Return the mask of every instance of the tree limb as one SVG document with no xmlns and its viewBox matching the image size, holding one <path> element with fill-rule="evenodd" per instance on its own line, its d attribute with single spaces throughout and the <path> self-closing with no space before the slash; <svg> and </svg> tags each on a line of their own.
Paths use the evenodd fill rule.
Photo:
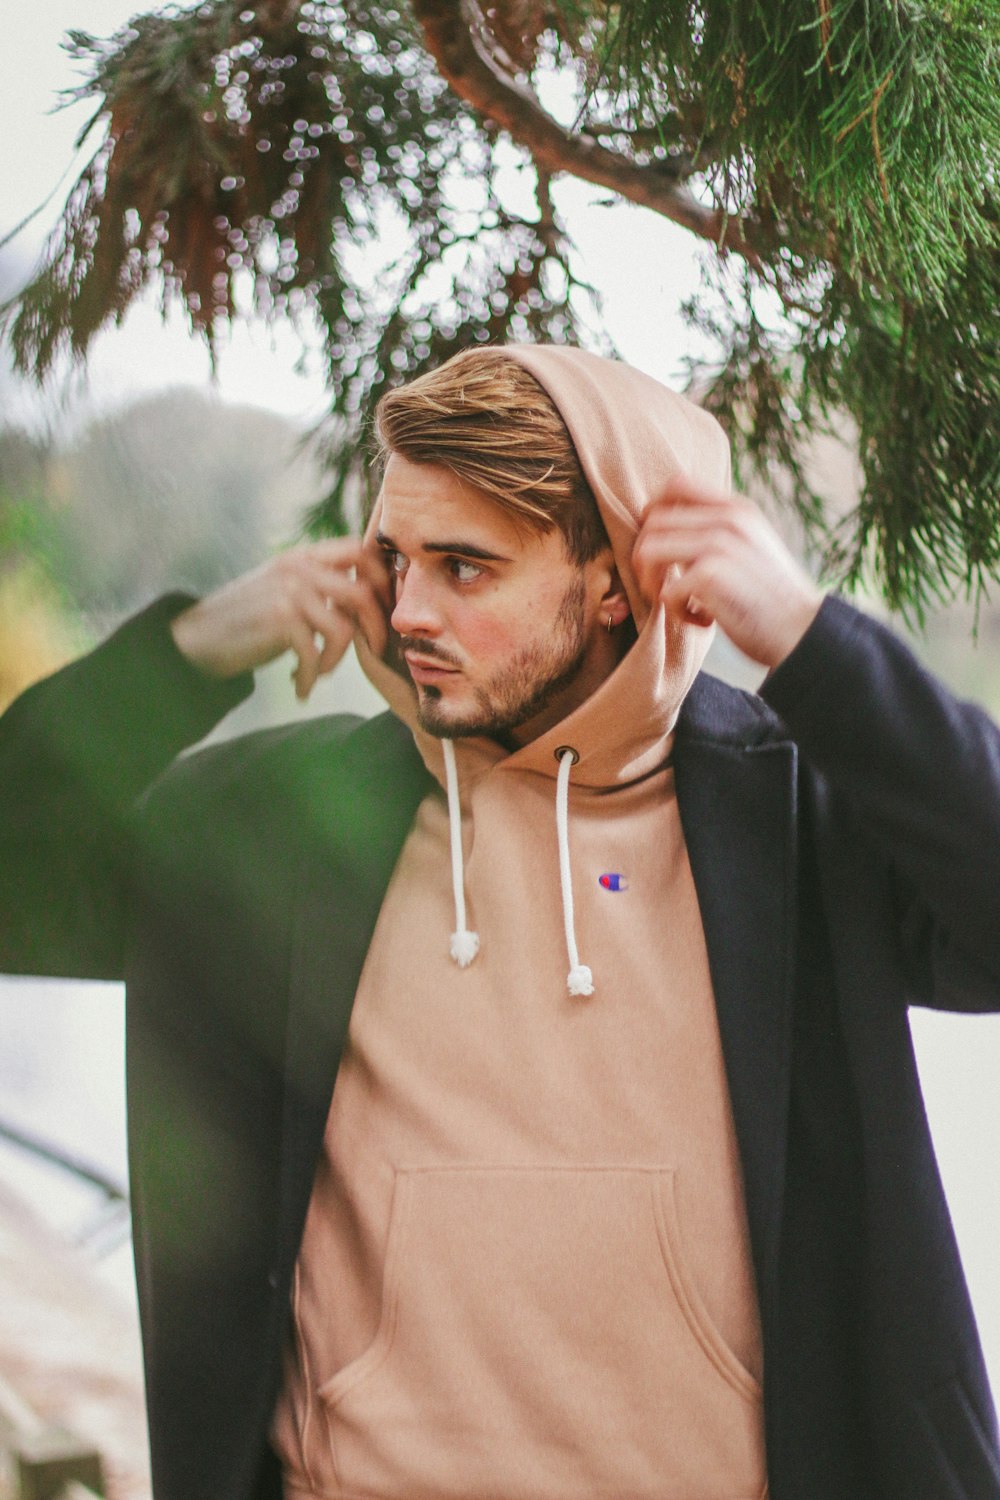
<svg viewBox="0 0 1000 1500">
<path fill-rule="evenodd" d="M 411 0 L 412 11 L 423 30 L 425 45 L 453 90 L 477 111 L 495 122 L 528 150 L 539 168 L 549 173 L 564 172 L 606 188 L 685 227 L 722 250 L 737 252 L 756 268 L 760 262 L 761 247 L 754 245 L 751 224 L 703 205 L 677 180 L 668 163 L 636 164 L 608 149 L 588 133 L 570 134 L 543 110 L 533 92 L 507 71 L 483 37 L 485 26 L 474 0 Z"/>
</svg>

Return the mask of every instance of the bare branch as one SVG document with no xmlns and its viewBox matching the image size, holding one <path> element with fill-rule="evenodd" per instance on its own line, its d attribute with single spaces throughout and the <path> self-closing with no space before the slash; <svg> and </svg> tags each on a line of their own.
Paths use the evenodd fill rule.
<svg viewBox="0 0 1000 1500">
<path fill-rule="evenodd" d="M 496 51 L 487 45 L 483 20 L 472 0 L 412 0 L 412 9 L 423 30 L 425 44 L 454 91 L 482 115 L 494 121 L 528 149 L 538 167 L 548 173 L 565 172 L 608 189 L 679 224 L 724 250 L 738 253 L 756 268 L 760 262 L 759 248 L 753 243 L 752 227 L 743 220 L 704 206 L 682 185 L 668 163 L 637 164 L 617 154 L 586 133 L 571 134 L 548 115 L 529 88 L 504 69 Z"/>
</svg>

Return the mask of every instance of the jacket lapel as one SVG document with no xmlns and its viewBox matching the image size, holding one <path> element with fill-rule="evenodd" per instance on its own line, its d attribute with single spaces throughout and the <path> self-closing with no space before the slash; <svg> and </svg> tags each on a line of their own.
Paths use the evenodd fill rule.
<svg viewBox="0 0 1000 1500">
<path fill-rule="evenodd" d="M 692 689 L 678 725 L 674 754 L 678 803 L 703 923 L 736 1131 L 740 1147 L 751 1241 L 765 1325 L 773 1303 L 784 1177 L 795 952 L 797 865 L 796 746 L 786 738 L 775 738 L 776 722 L 761 702 L 742 696 L 702 673 Z"/>
<path fill-rule="evenodd" d="M 431 782 L 407 729 L 388 713 L 361 724 L 341 745 L 318 745 L 302 778 L 304 805 L 296 809 L 298 824 L 307 830 L 295 899 L 296 912 L 290 963 L 290 983 L 285 1062 L 285 1094 L 279 1214 L 280 1258 L 295 1257 L 356 989 L 385 892 L 419 803 Z"/>
</svg>

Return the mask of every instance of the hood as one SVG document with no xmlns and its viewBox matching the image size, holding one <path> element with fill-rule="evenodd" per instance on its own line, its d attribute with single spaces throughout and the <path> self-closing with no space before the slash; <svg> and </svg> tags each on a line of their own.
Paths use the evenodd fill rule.
<svg viewBox="0 0 1000 1500">
<path fill-rule="evenodd" d="M 675 475 L 683 474 L 719 491 L 730 489 L 729 443 L 716 420 L 687 399 L 626 364 L 571 347 L 507 345 L 476 352 L 522 364 L 547 392 L 563 418 L 607 531 L 638 634 L 636 642 L 610 678 L 559 727 L 513 755 L 539 769 L 551 755 L 547 742 L 554 734 L 561 744 L 571 727 L 581 760 L 573 781 L 609 785 L 648 770 L 648 752 L 672 729 L 681 705 L 709 649 L 714 629 L 666 619 L 660 606 L 652 611 L 640 592 L 630 560 L 642 513 Z M 395 713 L 412 729 L 429 770 L 444 783 L 440 741 L 418 729 L 414 684 L 372 655 L 359 636 L 357 644 L 362 667 Z M 459 747 L 471 761 L 492 763 L 509 753 L 491 741 L 463 740 Z M 379 523 L 381 508 L 377 501 L 365 535 L 372 539 Z"/>
<path fill-rule="evenodd" d="M 440 740 L 418 727 L 416 690 L 410 679 L 374 656 L 358 634 L 356 645 L 362 669 L 411 731 L 429 771 L 447 791 L 452 828 L 452 855 L 457 927 L 451 942 L 452 957 L 464 968 L 478 952 L 478 936 L 466 930 L 460 823 L 472 787 L 491 770 L 542 775 L 556 781 L 556 812 L 571 994 L 592 994 L 590 970 L 579 962 L 575 939 L 567 821 L 570 772 L 574 787 L 610 791 L 636 782 L 668 761 L 676 717 L 709 649 L 714 630 L 667 619 L 661 605 L 652 609 L 639 590 L 631 560 L 641 515 L 672 477 L 682 474 L 724 492 L 731 486 L 729 444 L 716 420 L 691 402 L 628 365 L 570 347 L 510 345 L 477 352 L 521 363 L 551 397 L 566 425 L 603 520 L 638 633 L 635 643 L 603 684 L 560 723 L 530 743 L 511 752 L 487 737 Z M 382 506 L 377 501 L 365 537 L 372 540 L 379 524 Z"/>
</svg>

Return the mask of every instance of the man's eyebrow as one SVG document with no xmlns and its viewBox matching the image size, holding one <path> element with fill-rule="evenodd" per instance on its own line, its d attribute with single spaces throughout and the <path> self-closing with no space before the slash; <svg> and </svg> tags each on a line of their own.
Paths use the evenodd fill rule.
<svg viewBox="0 0 1000 1500">
<path fill-rule="evenodd" d="M 494 552 L 462 539 L 423 543 L 421 550 L 426 553 L 455 555 L 482 561 L 511 562 L 511 557 Z M 379 530 L 376 534 L 376 542 L 386 550 L 394 551 L 399 550 L 392 539 Z"/>
</svg>

